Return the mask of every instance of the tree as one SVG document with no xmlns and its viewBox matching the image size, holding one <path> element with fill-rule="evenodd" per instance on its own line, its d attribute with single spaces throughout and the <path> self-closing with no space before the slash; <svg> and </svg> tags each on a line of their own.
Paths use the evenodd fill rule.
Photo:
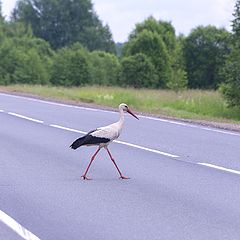
<svg viewBox="0 0 240 240">
<path fill-rule="evenodd" d="M 89 53 L 89 57 L 88 57 L 90 65 L 91 79 L 91 83 L 101 85 L 116 85 L 119 75 L 120 69 L 120 65 L 119 60 L 115 55 L 101 51 L 94 51 Z"/>
<path fill-rule="evenodd" d="M 157 20 L 151 16 L 144 21 L 144 22 L 137 24 L 135 28 L 132 32 L 129 37 L 129 41 L 125 44 L 123 54 L 124 52 L 124 56 L 129 56 L 133 55 L 137 53 L 142 53 L 146 55 L 154 66 L 156 74 L 158 79 L 156 87 L 161 88 L 170 88 L 175 90 L 179 90 L 186 87 L 187 81 L 187 77 L 185 69 L 185 64 L 181 63 L 183 62 L 182 45 L 175 35 L 175 30 L 171 23 L 166 21 Z"/>
<path fill-rule="evenodd" d="M 240 39 L 240 0 L 237 0 L 235 5 L 235 9 L 233 15 L 235 17 L 233 21 L 232 22 L 232 30 L 234 34 L 233 35 L 237 42 L 240 42 L 239 37 Z"/>
<path fill-rule="evenodd" d="M 6 25 L 6 23 L 4 17 L 2 13 L 2 4 L 1 0 L 0 1 L 0 45 L 1 43 L 5 37 Z"/>
<path fill-rule="evenodd" d="M 54 54 L 48 43 L 42 39 L 35 38 L 32 34 L 31 28 L 25 28 L 23 24 L 19 23 L 12 23 L 4 21 L 5 22 L 0 23 L 0 83 L 3 84 L 21 83 L 44 84 L 49 83 L 49 71 L 51 64 L 51 59 Z"/>
<path fill-rule="evenodd" d="M 4 37 L 4 19 L 2 15 L 2 4 L 0 0 L 0 44 L 3 39 Z"/>
<path fill-rule="evenodd" d="M 116 43 L 115 47 L 116 49 L 116 53 L 118 57 L 122 57 L 124 45 L 124 43 L 118 43 L 120 42 Z"/>
<path fill-rule="evenodd" d="M 232 43 L 231 52 L 226 61 L 226 63 L 223 69 L 222 73 L 225 79 L 225 82 L 221 85 L 220 89 L 227 101 L 229 105 L 229 106 L 233 107 L 235 106 L 240 107 L 240 53 L 240 0 L 236 1 L 235 9 L 233 15 L 235 18 L 232 23 L 232 29 L 233 33 L 232 38 Z"/>
<path fill-rule="evenodd" d="M 28 83 L 33 84 L 45 84 L 49 82 L 49 66 L 51 63 L 49 56 L 43 55 L 43 53 L 40 54 L 38 48 L 32 41 L 33 39 L 24 38 L 26 39 L 15 38 L 6 38 L 3 42 L 0 47 L 0 83 L 3 84 Z M 42 40 L 40 40 L 39 45 Z"/>
<path fill-rule="evenodd" d="M 233 48 L 231 53 L 226 62 L 226 64 L 223 70 L 223 75 L 225 78 L 225 82 L 221 85 L 220 90 L 223 94 L 227 101 L 228 105 L 232 107 L 236 106 L 240 107 L 240 54 L 239 56 L 240 49 L 234 48 Z"/>
<path fill-rule="evenodd" d="M 157 87 L 166 87 L 166 84 L 169 79 L 171 74 L 170 57 L 167 48 L 160 35 L 156 32 L 152 32 L 145 29 L 142 31 L 134 37 L 131 37 L 129 42 L 126 44 L 125 49 L 125 56 L 131 56 L 136 54 L 139 53 L 145 54 L 149 59 L 155 68 L 158 79 L 156 86 Z"/>
<path fill-rule="evenodd" d="M 13 12 L 12 17 L 12 21 L 19 21 L 23 22 L 27 25 L 31 25 L 34 35 L 44 39 L 49 42 L 54 49 L 58 49 L 62 47 L 69 46 L 75 42 L 79 42 L 81 43 L 90 50 L 98 49 L 110 52 L 115 52 L 115 48 L 111 33 L 108 26 L 103 26 L 96 13 L 90 0 L 19 0 Z"/>
<path fill-rule="evenodd" d="M 31 26 L 25 26 L 23 23 L 19 22 L 5 22 L 5 26 L 4 31 L 5 36 L 11 38 L 19 38 L 19 39 L 24 37 L 25 38 L 32 39 L 34 37 L 32 31 Z"/>
<path fill-rule="evenodd" d="M 90 82 L 90 71 L 89 64 L 87 56 L 87 51 L 79 44 L 75 44 L 72 46 L 63 48 L 59 50 L 53 59 L 53 63 L 51 73 L 51 80 L 50 78 L 51 83 L 55 85 L 72 86 L 78 86 L 83 85 Z"/>
<path fill-rule="evenodd" d="M 151 88 L 156 87 L 157 83 L 157 76 L 155 72 L 155 69 L 149 58 L 144 54 L 142 53 L 137 53 L 137 54 L 127 57 L 123 58 L 122 61 L 122 68 L 120 76 L 120 84 L 123 86 L 131 86 L 136 88 L 140 88 L 144 87 L 147 88 Z"/>
<path fill-rule="evenodd" d="M 154 17 L 150 16 L 144 22 L 137 24 L 136 25 L 136 26 L 132 33 L 130 34 L 129 39 L 130 40 L 137 37 L 138 34 L 145 30 L 149 31 L 153 33 L 157 33 L 162 39 L 166 46 L 168 51 L 170 52 L 173 50 L 174 50 L 176 42 L 175 34 L 175 30 L 171 23 L 166 21 L 160 21 L 162 20 L 157 21 Z"/>
<path fill-rule="evenodd" d="M 188 77 L 188 86 L 191 88 L 216 89 L 223 80 L 221 76 L 220 72 L 224 65 L 226 58 L 229 53 L 230 49 L 229 43 L 230 39 L 230 34 L 224 29 L 218 29 L 213 26 L 206 26 L 208 27 L 199 26 L 193 30 L 186 39 L 183 49 L 186 65 L 186 69 Z"/>
<path fill-rule="evenodd" d="M 188 82 L 187 75 L 187 74 L 185 70 L 185 63 L 183 55 L 183 44 L 185 39 L 183 35 L 180 35 L 177 39 L 174 50 L 172 52 L 172 57 L 171 61 L 172 69 L 172 75 L 168 82 L 167 83 L 167 87 L 172 90 L 177 91 L 188 88 L 187 87 Z"/>
<path fill-rule="evenodd" d="M 2 1 L 0 1 L 0 21 L 3 21 L 4 18 L 2 14 Z"/>
</svg>

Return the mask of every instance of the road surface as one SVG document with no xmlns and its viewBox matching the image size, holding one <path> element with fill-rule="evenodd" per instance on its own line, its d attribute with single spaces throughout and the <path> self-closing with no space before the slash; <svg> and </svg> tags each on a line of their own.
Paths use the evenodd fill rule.
<svg viewBox="0 0 240 240">
<path fill-rule="evenodd" d="M 84 182 L 81 177 L 96 147 L 83 147 L 75 151 L 69 149 L 69 145 L 78 137 L 92 129 L 109 124 L 118 120 L 118 113 L 96 109 L 85 108 L 0 93 L 0 239 L 9 239 L 76 240 L 86 239 L 97 240 L 118 240 L 122 239 L 141 240 L 149 239 L 154 240 L 207 240 L 236 240 L 240 239 L 240 134 L 232 132 L 174 121 L 141 116 L 139 121 L 127 115 L 123 132 L 119 139 L 109 147 L 120 169 L 131 180 L 119 180 L 117 172 L 105 151 L 101 150 L 91 167 L 88 175 L 94 180 Z M 10 217 L 16 224 L 3 218 L 3 213 Z M 19 236 L 25 231 L 35 237 Z"/>
</svg>

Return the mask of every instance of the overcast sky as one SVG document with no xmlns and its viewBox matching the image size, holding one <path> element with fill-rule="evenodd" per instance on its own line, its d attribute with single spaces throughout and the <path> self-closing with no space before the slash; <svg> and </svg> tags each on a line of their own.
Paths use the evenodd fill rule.
<svg viewBox="0 0 240 240">
<path fill-rule="evenodd" d="M 136 23 L 142 22 L 145 19 L 151 15 L 158 19 L 169 21 L 171 21 L 176 30 L 177 34 L 182 33 L 186 35 L 195 27 L 201 25 L 205 26 L 210 24 L 219 27 L 224 27 L 231 31 L 231 26 L 232 15 L 236 1 L 237 0 L 158 0 L 92 0 L 95 9 L 99 17 L 105 25 L 107 23 L 110 27 L 113 37 L 116 42 L 123 42 L 127 40 L 129 34 L 134 28 Z M 2 2 L 3 14 L 8 17 L 15 4 L 16 0 L 1 0 Z"/>
</svg>

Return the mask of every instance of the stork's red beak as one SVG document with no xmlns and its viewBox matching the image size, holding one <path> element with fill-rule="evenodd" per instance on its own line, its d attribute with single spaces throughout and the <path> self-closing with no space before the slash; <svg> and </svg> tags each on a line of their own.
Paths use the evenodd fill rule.
<svg viewBox="0 0 240 240">
<path fill-rule="evenodd" d="M 127 112 L 137 119 L 139 120 L 139 118 L 128 108 Z"/>
</svg>

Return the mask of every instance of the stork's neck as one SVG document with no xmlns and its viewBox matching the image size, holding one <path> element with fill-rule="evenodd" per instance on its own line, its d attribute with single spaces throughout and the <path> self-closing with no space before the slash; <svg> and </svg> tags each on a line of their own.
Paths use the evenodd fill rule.
<svg viewBox="0 0 240 240">
<path fill-rule="evenodd" d="M 124 122 L 124 113 L 123 109 L 120 108 L 119 110 L 120 116 L 120 118 L 118 122 L 119 124 L 120 130 L 123 126 Z"/>
</svg>

